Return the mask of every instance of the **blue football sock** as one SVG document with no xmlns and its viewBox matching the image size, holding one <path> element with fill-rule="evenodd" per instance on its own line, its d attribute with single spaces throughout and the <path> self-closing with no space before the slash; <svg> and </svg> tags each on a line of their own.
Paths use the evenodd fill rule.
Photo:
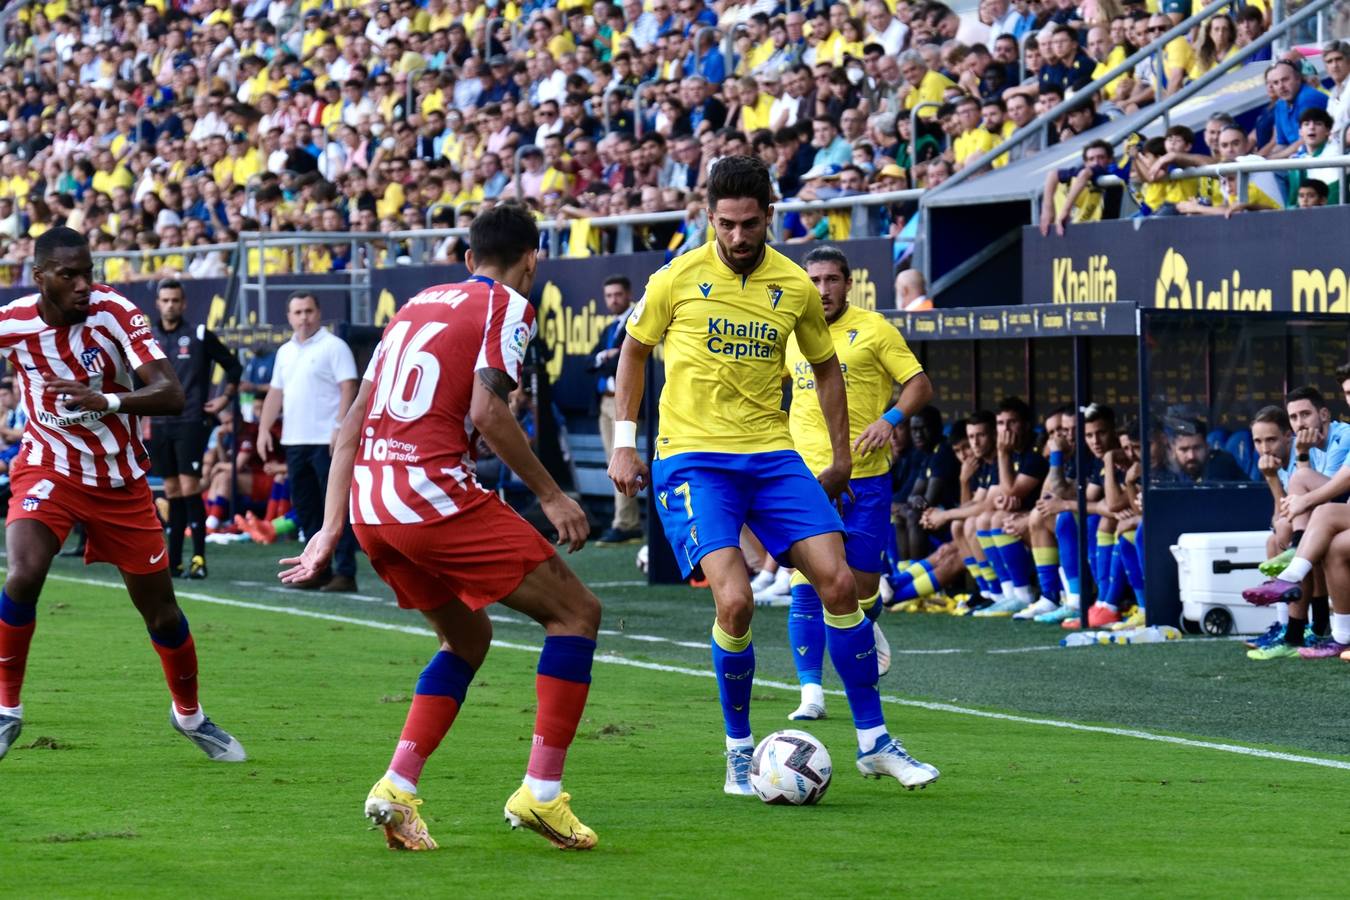
<svg viewBox="0 0 1350 900">
<path fill-rule="evenodd" d="M 1012 578 L 999 549 L 994 543 L 994 531 L 977 531 L 977 538 L 1000 583 L 995 592 L 1001 591 L 1001 585 L 1005 583 L 1012 584 Z"/>
<path fill-rule="evenodd" d="M 1033 569 L 1032 559 L 1026 545 L 1012 535 L 994 530 L 991 534 L 995 541 L 995 545 L 1014 586 L 1018 588 L 1031 588 Z"/>
<path fill-rule="evenodd" d="M 1073 513 L 1065 511 L 1056 516 L 1055 527 L 1056 536 L 1059 546 L 1059 565 L 1063 569 L 1069 592 L 1076 597 L 1081 595 L 1081 579 L 1077 520 Z"/>
<path fill-rule="evenodd" d="M 1099 537 L 1098 526 L 1102 517 L 1091 514 L 1088 518 L 1087 534 L 1088 544 L 1087 556 L 1089 565 L 1089 572 L 1095 583 L 1100 583 L 1110 576 L 1108 571 L 1104 573 L 1100 571 L 1100 565 L 1104 558 L 1099 555 Z"/>
<path fill-rule="evenodd" d="M 788 614 L 787 632 L 799 684 L 821 684 L 823 661 L 825 649 L 825 628 L 821 601 L 811 584 L 798 584 L 791 587 L 791 604 Z"/>
<path fill-rule="evenodd" d="M 1054 547 L 1032 547 L 1032 553 L 1036 568 L 1037 579 L 1042 597 L 1058 604 L 1061 599 L 1061 587 L 1058 575 L 1058 571 L 1060 563 L 1058 549 Z"/>
<path fill-rule="evenodd" d="M 880 615 L 882 608 L 879 591 L 868 598 L 860 598 L 859 603 L 861 609 L 866 619 L 871 622 L 876 622 Z"/>
<path fill-rule="evenodd" d="M 749 708 L 753 685 L 755 661 L 750 629 L 741 637 L 731 637 L 714 622 L 711 641 L 713 667 L 717 680 L 727 736 L 734 739 L 747 739 L 751 737 Z"/>
<path fill-rule="evenodd" d="M 1142 541 L 1142 524 L 1133 532 L 1127 532 L 1123 535 L 1117 549 L 1124 571 L 1125 576 L 1135 595 L 1136 602 L 1141 609 L 1145 607 L 1145 595 L 1144 574 L 1141 561 L 1140 548 Z"/>
<path fill-rule="evenodd" d="M 937 581 L 931 564 L 925 559 L 912 564 L 907 572 L 910 576 L 908 582 L 896 590 L 895 597 L 896 601 L 903 601 L 931 595 L 937 591 Z"/>
<path fill-rule="evenodd" d="M 825 615 L 827 646 L 831 660 L 843 683 L 856 729 L 861 730 L 885 726 L 878 689 L 878 668 L 872 624 L 859 611 L 843 616 Z"/>
</svg>

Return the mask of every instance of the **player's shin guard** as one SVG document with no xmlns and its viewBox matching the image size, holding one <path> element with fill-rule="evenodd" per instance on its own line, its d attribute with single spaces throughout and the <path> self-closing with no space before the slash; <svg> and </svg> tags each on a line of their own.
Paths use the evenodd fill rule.
<svg viewBox="0 0 1350 900">
<path fill-rule="evenodd" d="M 556 795 L 557 785 L 561 782 L 566 754 L 572 742 L 585 706 L 591 680 L 591 671 L 596 642 L 588 638 L 571 635 L 551 635 L 545 639 L 537 668 L 536 687 L 538 702 L 532 748 L 525 779 L 539 801 L 548 802 Z"/>
<path fill-rule="evenodd" d="M 417 682 L 411 706 L 388 771 L 415 788 L 426 761 L 442 741 L 462 706 L 475 671 L 465 660 L 449 651 L 441 650 L 435 655 L 422 672 Z"/>
<path fill-rule="evenodd" d="M 821 602 L 814 588 L 804 580 L 797 582 L 798 575 L 794 575 L 791 591 L 791 604 L 788 615 L 787 631 L 799 684 L 821 684 L 825 641 L 825 628 Z"/>
<path fill-rule="evenodd" d="M 879 733 L 884 733 L 885 724 L 877 685 L 879 676 L 873 628 L 858 609 L 848 615 L 836 616 L 825 613 L 826 641 L 831 661 L 840 676 L 860 740 L 860 746 L 865 742 L 864 733 L 870 733 L 870 740 L 864 749 L 870 749 Z"/>
<path fill-rule="evenodd" d="M 170 568 L 176 572 L 181 568 L 187 513 L 187 509 L 183 497 L 174 497 L 167 500 L 169 510 L 168 523 L 169 532 L 168 551 L 168 563 Z"/>
<path fill-rule="evenodd" d="M 180 613 L 180 619 L 177 625 L 162 633 L 149 632 L 154 648 L 159 656 L 176 712 L 184 718 L 196 716 L 200 710 L 198 699 L 198 667 L 194 641 L 185 615 Z"/>
<path fill-rule="evenodd" d="M 1059 550 L 1055 547 L 1033 547 L 1032 552 L 1041 594 L 1045 598 L 1059 604 L 1061 597 L 1061 588 L 1058 573 L 1060 562 Z"/>
<path fill-rule="evenodd" d="M 750 743 L 751 733 L 749 712 L 755 666 L 755 659 L 750 628 L 741 636 L 728 635 L 715 621 L 711 641 L 713 669 L 717 679 L 727 738 Z"/>
<path fill-rule="evenodd" d="M 1005 567 L 1008 571 L 1012 583 L 1019 593 L 1025 596 L 1030 594 L 1033 570 L 1032 560 L 1027 548 L 1017 537 L 1000 531 L 991 532 L 998 555 L 1002 558 Z"/>
<path fill-rule="evenodd" d="M 1059 548 L 1060 565 L 1064 573 L 1069 604 L 1077 607 L 1081 592 L 1081 581 L 1078 527 L 1077 519 L 1073 513 L 1067 511 L 1059 514 L 1055 521 L 1055 532 Z"/>
<path fill-rule="evenodd" d="M 1005 586 L 1012 587 L 1012 578 L 1001 552 L 995 542 L 995 531 L 977 531 L 977 539 L 996 576 L 997 587 L 1000 591 Z"/>
<path fill-rule="evenodd" d="M 20 694 L 26 668 L 27 657 L 35 627 L 36 604 L 17 603 L 0 589 L 0 706 L 16 711 L 21 705 Z"/>
<path fill-rule="evenodd" d="M 1097 563 L 1095 574 L 1097 585 L 1097 601 L 1116 606 L 1116 592 L 1113 580 L 1116 568 L 1116 536 L 1114 532 L 1106 531 L 1097 531 L 1096 555 Z"/>
<path fill-rule="evenodd" d="M 1146 607 L 1144 584 L 1144 576 L 1140 554 L 1141 528 L 1123 533 L 1117 549 L 1126 578 L 1135 595 L 1136 602 L 1141 609 Z"/>
</svg>

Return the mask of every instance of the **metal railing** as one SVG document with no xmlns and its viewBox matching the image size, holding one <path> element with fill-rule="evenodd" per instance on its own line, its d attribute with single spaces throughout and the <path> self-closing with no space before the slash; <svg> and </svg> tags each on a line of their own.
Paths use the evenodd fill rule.
<svg viewBox="0 0 1350 900">
<path fill-rule="evenodd" d="M 91 254 L 95 262 L 96 276 L 101 276 L 104 271 L 106 261 L 113 260 L 124 261 L 133 266 L 134 272 L 146 278 L 155 277 L 156 272 L 146 272 L 144 268 L 146 262 L 152 262 L 157 259 L 183 258 L 185 263 L 183 273 L 187 275 L 187 268 L 191 261 L 198 257 L 213 253 L 223 253 L 227 256 L 235 250 L 236 245 L 232 243 L 217 243 L 213 244 L 112 251 L 96 251 Z"/>
<path fill-rule="evenodd" d="M 921 201 L 921 211 L 932 203 L 932 198 L 974 176 L 1002 155 L 1023 144 L 1037 134 L 1046 135 L 1051 124 L 1081 102 L 1077 97 L 1094 93 L 1150 55 L 1161 52 L 1171 40 L 1181 36 L 1220 10 L 1233 5 L 1236 0 L 1215 0 L 1197 13 L 1179 23 L 1128 57 L 1118 65 L 1051 109 L 1036 118 L 993 149 L 978 156 L 940 185 L 928 191 Z M 1311 16 L 1319 13 L 1338 0 L 1312 0 L 1308 4 L 1291 16 L 1277 24 L 1255 41 L 1238 48 L 1208 72 L 1170 96 L 1145 109 L 1151 113 L 1143 122 L 1131 122 L 1135 131 L 1175 108 L 1247 60 L 1249 56 L 1272 44 L 1283 35 Z M 928 280 L 932 281 L 930 243 L 922 229 L 916 255 L 921 270 Z"/>
<path fill-rule="evenodd" d="M 1305 171 L 1317 169 L 1339 169 L 1337 205 L 1346 205 L 1347 170 L 1350 170 L 1350 157 L 1343 156 L 1305 157 L 1275 160 L 1261 159 L 1238 160 L 1171 170 L 1167 173 L 1166 181 L 1179 181 L 1202 177 L 1237 176 L 1237 201 L 1245 204 L 1249 199 L 1250 176 L 1259 173 L 1272 172 Z M 1103 187 L 1124 185 L 1124 181 L 1114 174 L 1096 179 L 1096 184 Z M 1284 198 L 1272 198 L 1283 202 Z"/>
<path fill-rule="evenodd" d="M 851 195 L 823 200 L 800 201 L 794 200 L 786 200 L 775 203 L 773 207 L 773 235 L 781 235 L 783 231 L 783 221 L 786 214 L 791 212 L 824 211 L 842 209 L 857 210 L 897 203 L 916 201 L 924 193 L 923 189 L 913 188 L 895 191 Z M 854 234 L 851 229 L 850 237 L 874 236 Z M 855 215 L 854 224 L 860 220 Z"/>
</svg>

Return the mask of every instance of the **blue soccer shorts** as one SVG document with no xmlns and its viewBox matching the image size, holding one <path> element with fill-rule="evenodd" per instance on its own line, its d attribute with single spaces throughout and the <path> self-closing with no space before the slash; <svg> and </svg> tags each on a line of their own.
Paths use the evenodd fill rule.
<svg viewBox="0 0 1350 900">
<path fill-rule="evenodd" d="M 846 533 L 846 554 L 848 565 L 854 570 L 870 573 L 879 573 L 885 570 L 885 556 L 892 527 L 891 522 L 892 485 L 889 473 L 853 479 L 849 482 L 853 493 L 852 501 L 845 494 L 842 515 Z"/>
<path fill-rule="evenodd" d="M 652 484 L 662 525 L 686 579 L 704 555 L 725 547 L 739 547 L 742 525 L 748 525 L 770 554 L 786 565 L 788 551 L 795 542 L 821 534 L 845 531 L 844 522 L 796 450 L 746 454 L 699 452 L 686 452 L 652 462 Z"/>
</svg>

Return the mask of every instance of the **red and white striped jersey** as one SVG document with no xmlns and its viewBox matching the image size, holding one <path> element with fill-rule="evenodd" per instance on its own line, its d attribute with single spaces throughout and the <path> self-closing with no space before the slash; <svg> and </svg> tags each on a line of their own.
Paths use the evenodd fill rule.
<svg viewBox="0 0 1350 900">
<path fill-rule="evenodd" d="M 39 294 L 24 296 L 0 308 L 0 354 L 11 363 L 17 375 L 20 395 L 28 421 L 19 456 L 28 464 L 41 467 L 92 486 L 118 487 L 146 476 L 149 457 L 141 440 L 139 418 L 125 413 L 112 414 L 71 409 L 43 391 L 47 382 L 58 379 L 79 381 L 102 393 L 119 393 L 132 391 L 134 370 L 165 355 L 152 335 L 149 319 L 122 295 L 106 285 L 93 285 L 87 321 L 70 326 L 48 326 L 39 313 Z"/>
<path fill-rule="evenodd" d="M 512 288 L 478 275 L 464 282 L 432 286 L 412 297 L 387 326 L 364 377 L 372 384 L 352 480 L 351 521 L 362 525 L 409 524 L 448 518 L 491 497 L 474 476 L 475 430 L 469 415 L 477 369 L 498 368 L 518 383 L 525 351 L 535 332 L 535 313 L 529 302 Z"/>
</svg>

